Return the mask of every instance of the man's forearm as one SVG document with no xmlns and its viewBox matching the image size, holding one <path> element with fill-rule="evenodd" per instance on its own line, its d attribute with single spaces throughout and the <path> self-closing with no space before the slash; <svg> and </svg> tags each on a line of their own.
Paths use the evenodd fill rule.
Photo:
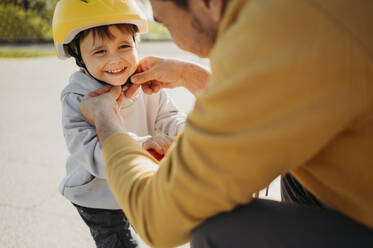
<svg viewBox="0 0 373 248">
<path fill-rule="evenodd" d="M 96 128 L 96 132 L 99 140 L 101 144 L 103 144 L 104 140 L 113 135 L 119 133 L 125 133 L 125 131 L 121 124 L 119 120 L 116 116 L 108 115 L 103 115 L 95 122 Z"/>
<path fill-rule="evenodd" d="M 198 91 L 203 89 L 206 88 L 208 80 L 210 76 L 210 72 L 204 68 L 198 65 L 192 64 L 188 64 L 186 69 L 182 76 L 184 81 L 184 87 L 190 91 L 191 93 L 195 95 Z"/>
</svg>

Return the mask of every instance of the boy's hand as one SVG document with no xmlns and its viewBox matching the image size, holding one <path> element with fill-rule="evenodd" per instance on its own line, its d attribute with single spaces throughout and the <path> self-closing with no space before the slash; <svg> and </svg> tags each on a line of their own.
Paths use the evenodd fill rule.
<svg viewBox="0 0 373 248">
<path fill-rule="evenodd" d="M 163 158 L 165 156 L 158 153 L 153 149 L 148 149 L 147 151 L 156 159 L 159 161 L 161 161 Z"/>
<path fill-rule="evenodd" d="M 158 153 L 162 155 L 164 155 L 167 151 L 175 139 L 167 135 L 163 134 L 158 134 L 150 138 L 143 143 L 143 148 L 146 150 L 153 149 Z"/>
</svg>

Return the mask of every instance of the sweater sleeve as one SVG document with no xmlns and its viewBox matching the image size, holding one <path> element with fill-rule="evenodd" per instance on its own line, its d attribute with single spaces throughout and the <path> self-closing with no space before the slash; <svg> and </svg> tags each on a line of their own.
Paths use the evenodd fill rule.
<svg viewBox="0 0 373 248">
<path fill-rule="evenodd" d="M 82 97 L 80 94 L 68 93 L 62 97 L 62 118 L 63 132 L 66 144 L 72 160 L 85 167 L 86 170 L 95 177 L 106 178 L 106 170 L 102 154 L 101 145 L 98 140 L 95 128 L 86 122 L 84 118 L 79 111 L 78 106 L 81 101 Z M 135 140 L 140 145 L 151 136 L 147 136 L 141 137 L 131 132 L 126 133 Z"/>
<path fill-rule="evenodd" d="M 108 180 L 115 196 L 135 229 L 148 244 L 155 247 L 171 247 L 187 242 L 194 228 L 208 218 L 225 211 L 230 211 L 238 205 L 250 202 L 252 193 L 262 189 L 279 175 L 304 164 L 311 159 L 357 118 L 362 111 L 362 84 L 350 78 L 351 56 L 358 56 L 357 52 L 345 34 L 339 32 L 326 20 L 300 1 L 294 6 L 292 1 L 277 4 L 273 1 L 245 1 L 246 6 L 242 9 L 242 1 L 234 1 L 227 11 L 225 22 L 234 22 L 220 32 L 218 40 L 211 55 L 212 73 L 207 89 L 197 96 L 195 107 L 188 117 L 184 130 L 171 150 L 160 164 L 158 170 L 154 169 L 154 164 L 128 136 L 121 134 L 111 136 L 103 143 L 103 152 L 107 167 Z M 241 11 L 240 16 L 230 18 L 234 11 Z M 305 29 L 310 24 L 318 26 L 312 31 Z"/>
<path fill-rule="evenodd" d="M 155 127 L 156 131 L 166 134 L 170 136 L 174 137 L 183 130 L 185 123 L 186 118 L 186 114 L 177 108 L 171 97 L 169 96 L 165 90 L 161 90 L 158 95 L 157 102 L 158 107 L 158 111 L 157 117 L 155 123 Z"/>
</svg>

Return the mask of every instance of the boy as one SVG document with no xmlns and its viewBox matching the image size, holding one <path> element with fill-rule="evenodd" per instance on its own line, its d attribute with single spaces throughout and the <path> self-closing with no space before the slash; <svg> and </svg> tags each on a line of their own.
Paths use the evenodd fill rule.
<svg viewBox="0 0 373 248">
<path fill-rule="evenodd" d="M 138 33 L 146 31 L 146 22 L 132 0 L 125 1 L 117 0 L 92 0 L 88 1 L 66 0 L 61 0 L 56 7 L 53 19 L 53 33 L 57 55 L 61 58 L 74 57 L 81 70 L 73 73 L 68 84 L 61 93 L 63 132 L 70 155 L 67 161 L 67 174 L 60 185 L 60 191 L 66 198 L 72 202 L 85 222 L 89 227 L 97 247 L 136 247 L 136 241 L 132 238 L 129 228 L 129 224 L 114 197 L 105 179 L 105 169 L 100 146 L 94 128 L 88 124 L 78 110 L 78 106 L 83 96 L 92 91 L 107 85 L 119 86 L 125 84 L 130 76 L 136 71 L 138 60 L 136 45 Z M 165 153 L 177 134 L 182 130 L 185 120 L 185 115 L 178 110 L 164 91 L 154 95 L 145 95 L 139 89 L 132 98 L 122 98 L 121 112 L 123 119 L 123 125 L 131 136 L 145 148 L 152 148 L 161 154 Z"/>
</svg>

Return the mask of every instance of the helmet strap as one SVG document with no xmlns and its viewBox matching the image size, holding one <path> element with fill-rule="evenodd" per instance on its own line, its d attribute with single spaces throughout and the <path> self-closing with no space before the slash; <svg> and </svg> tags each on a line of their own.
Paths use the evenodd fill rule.
<svg viewBox="0 0 373 248">
<path fill-rule="evenodd" d="M 77 66 L 85 68 L 85 64 L 83 62 L 81 54 L 80 45 L 80 39 L 81 33 L 79 33 L 74 39 L 73 41 L 75 46 L 77 50 L 76 52 L 70 45 L 66 46 L 68 47 L 68 51 L 71 56 L 74 57 L 76 62 Z"/>
</svg>

